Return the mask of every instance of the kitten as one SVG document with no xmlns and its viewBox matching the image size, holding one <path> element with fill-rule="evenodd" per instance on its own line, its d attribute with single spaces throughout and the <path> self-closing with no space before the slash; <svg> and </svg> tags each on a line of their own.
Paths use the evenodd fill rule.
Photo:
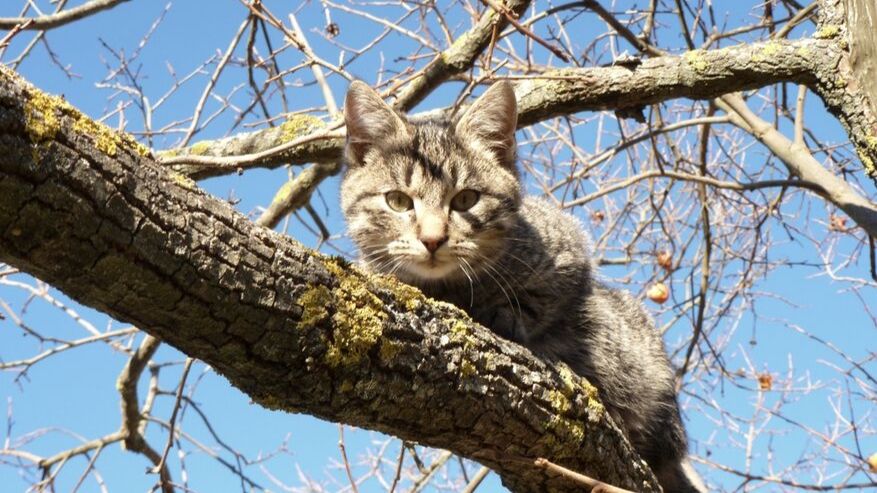
<svg viewBox="0 0 877 493">
<path fill-rule="evenodd" d="M 347 93 L 345 115 L 348 136 L 345 152 L 347 170 L 342 183 L 341 200 L 350 235 L 361 250 L 364 263 L 374 271 L 393 274 L 432 297 L 456 304 L 467 311 L 471 317 L 500 335 L 523 344 L 542 357 L 561 360 L 600 389 L 601 400 L 654 471 L 666 492 L 695 492 L 702 487 L 686 460 L 687 445 L 674 389 L 674 377 L 659 334 L 642 306 L 628 294 L 596 282 L 588 238 L 577 220 L 542 199 L 522 196 L 516 161 L 516 100 L 511 86 L 503 81 L 493 85 L 460 116 L 449 121 L 441 118 L 413 120 L 397 113 L 363 82 L 354 82 Z"/>
</svg>

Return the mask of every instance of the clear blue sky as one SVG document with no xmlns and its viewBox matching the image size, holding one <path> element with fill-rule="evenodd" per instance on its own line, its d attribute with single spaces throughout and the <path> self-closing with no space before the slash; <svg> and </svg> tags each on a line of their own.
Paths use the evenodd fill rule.
<svg viewBox="0 0 877 493">
<path fill-rule="evenodd" d="M 877 349 L 877 328 L 862 308 L 862 302 L 810 267 L 780 268 L 759 284 L 757 290 L 775 294 L 757 301 L 757 316 L 748 312 L 737 324 L 729 349 L 744 347 L 753 367 L 783 378 L 792 364 L 795 378 L 825 383 L 838 379 L 830 364 L 844 365 L 843 360 L 828 349 L 801 336 L 777 320 L 791 319 L 834 344 L 852 358 L 861 358 Z M 90 440 L 118 429 L 118 395 L 113 384 L 126 358 L 97 345 L 73 351 L 37 365 L 19 382 L 13 373 L 0 373 L 0 391 L 14 411 L 12 439 L 46 427 L 71 430 Z M 105 45 L 131 53 L 164 9 L 166 2 L 135 0 L 100 15 L 48 33 L 49 45 L 77 77 L 69 79 L 49 61 L 46 48 L 39 45 L 19 70 L 41 89 L 61 95 L 95 118 L 115 108 L 107 100 L 114 90 L 95 88 L 107 72 L 104 62 L 116 65 Z M 209 373 L 201 382 L 196 396 L 224 440 L 251 456 L 272 451 L 287 437 L 291 457 L 280 457 L 267 463 L 273 475 L 298 486 L 295 465 L 316 481 L 328 480 L 327 466 L 338 456 L 336 426 L 307 416 L 288 415 L 259 408 L 221 378 Z M 143 91 L 155 101 L 169 88 L 168 63 L 181 75 L 188 73 L 219 50 L 224 50 L 245 15 L 240 2 L 177 0 L 132 68 L 145 74 Z M 239 197 L 238 209 L 248 215 L 267 204 L 286 176 L 286 170 L 258 171 L 204 181 L 200 185 L 218 197 Z M 116 444 L 100 459 L 100 470 L 110 491 L 145 491 L 154 479 L 142 474 L 148 463 L 140 456 L 118 452 Z M 710 459 L 743 467 L 739 449 L 712 444 L 726 440 L 721 424 L 696 414 L 696 403 L 686 415 L 693 451 L 710 450 Z M 834 421 L 833 403 L 848 414 L 847 404 L 826 391 L 797 396 L 787 415 L 812 428 L 823 430 Z M 804 433 L 793 430 L 781 435 L 771 434 L 772 423 L 755 443 L 755 461 L 763 461 L 770 452 L 782 466 L 791 464 L 807 447 Z M 187 458 L 192 487 L 199 491 L 233 491 L 241 487 L 215 463 L 196 453 Z M 60 337 L 82 334 L 68 316 L 38 300 L 30 306 L 24 319 L 28 325 Z M 24 338 L 8 318 L 0 323 L 0 358 L 7 361 L 33 355 L 38 347 L 32 339 Z M 155 117 L 157 126 L 189 116 L 206 79 L 185 86 Z M 357 47 L 379 30 L 357 18 L 336 13 L 335 21 L 342 28 L 338 41 Z M 337 209 L 337 178 L 324 184 L 314 206 L 322 212 L 328 208 L 327 225 L 333 233 L 342 233 L 344 226 Z M 710 396 L 730 411 L 746 414 L 757 394 L 730 386 Z M 34 453 L 48 455 L 79 440 L 53 430 L 26 448 Z M 777 258 L 815 261 L 816 252 L 810 244 L 799 239 L 782 243 L 775 253 Z M 812 128 L 826 141 L 845 142 L 844 134 L 832 117 L 809 120 Z M 66 302 L 100 329 L 124 327 L 106 316 L 71 302 L 54 289 L 51 294 Z M 346 435 L 352 455 L 361 454 L 383 437 L 372 432 L 350 432 Z M 27 484 L 13 467 L 0 465 L 0 491 L 23 491 Z M 349 70 L 356 76 L 373 83 L 379 61 L 375 52 L 352 65 Z M 313 86 L 291 91 L 290 108 L 310 107 L 320 96 Z M 325 22 L 318 4 L 304 10 L 298 18 L 304 30 L 321 29 Z M 388 64 L 396 55 L 407 54 L 405 40 L 393 33 L 382 46 Z M 421 104 L 421 108 L 444 106 L 460 87 L 452 83 Z M 21 290 L 0 286 L 0 297 L 17 311 L 27 299 Z M 229 127 L 230 116 L 223 116 L 197 138 L 220 137 Z M 216 93 L 225 94 L 246 79 L 238 72 L 221 80 Z M 859 444 L 866 454 L 877 451 L 877 437 L 863 429 Z M 309 245 L 314 243 L 314 236 L 295 222 L 287 233 Z M 740 351 L 725 355 L 730 371 L 748 366 Z M 317 52 L 331 56 L 337 51 L 314 34 L 308 34 Z M 22 2 L 7 0 L 0 5 L 1 16 L 17 15 Z M 194 414 L 186 416 L 187 429 L 201 438 L 207 437 Z M 178 367 L 162 372 L 163 387 L 172 389 L 178 377 Z M 182 361 L 182 354 L 163 346 L 158 361 Z M 298 2 L 267 1 L 266 6 L 281 14 Z M 63 475 L 58 491 L 67 491 L 78 478 L 78 473 Z M 336 98 L 342 101 L 346 83 L 338 77 L 331 79 Z M 680 339 L 691 327 L 680 323 L 667 336 Z M 822 113 L 821 104 L 812 94 L 808 100 L 808 112 Z M 16 54 L 31 35 L 17 37 L 8 53 Z M 292 49 L 280 59 L 291 66 L 301 60 Z M 262 485 L 278 491 L 255 467 L 250 470 Z M 605 269 L 608 278 L 625 276 L 624 266 Z M 877 308 L 877 292 L 864 290 L 865 301 Z M 136 112 L 131 111 L 129 131 L 141 129 Z M 738 484 L 731 476 L 716 475 L 713 479 L 726 485 Z M 747 155 L 756 163 L 765 158 L 758 147 Z M 162 446 L 165 438 L 152 427 L 154 444 Z M 81 491 L 98 491 L 95 481 L 88 480 Z M 494 477 L 482 491 L 494 491 L 500 487 Z M 171 146 L 174 140 L 158 139 L 156 149 Z M 856 447 L 848 435 L 839 441 L 844 447 Z M 246 88 L 242 88 L 235 101 L 246 103 Z M 174 478 L 180 477 L 176 459 L 171 461 Z M 752 332 L 757 332 L 759 345 L 749 346 Z M 780 398 L 778 393 L 765 393 L 766 402 Z M 158 409 L 168 409 L 171 400 L 163 398 Z M 859 404 L 854 410 L 860 415 L 870 411 Z M 825 212 L 817 207 L 812 216 L 824 218 Z M 199 364 L 189 382 L 205 370 Z M 790 429 L 786 423 L 776 423 L 776 429 Z M 115 127 L 118 118 L 110 118 L 106 123 Z M 839 248 L 850 248 L 851 242 L 841 242 Z M 82 460 L 69 470 L 80 471 Z M 205 115 L 217 106 L 212 100 Z M 48 11 L 48 2 L 37 2 Z"/>
</svg>

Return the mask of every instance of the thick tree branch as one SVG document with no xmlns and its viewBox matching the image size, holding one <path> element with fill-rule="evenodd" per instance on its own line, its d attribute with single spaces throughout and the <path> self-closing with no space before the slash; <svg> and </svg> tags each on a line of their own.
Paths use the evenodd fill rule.
<svg viewBox="0 0 877 493">
<path fill-rule="evenodd" d="M 836 63 L 814 67 L 820 84 L 811 88 L 819 94 L 830 111 L 837 116 L 847 131 L 868 174 L 877 179 L 877 88 L 874 83 L 877 72 L 877 40 L 874 35 L 874 27 L 877 23 L 877 9 L 872 0 L 821 0 L 819 28 L 815 36 L 833 41 L 840 54 Z"/>
<path fill-rule="evenodd" d="M 544 74 L 520 79 L 515 86 L 519 108 L 519 126 L 523 127 L 554 117 L 585 111 L 636 108 L 676 98 L 711 99 L 731 92 L 757 88 L 780 82 L 815 84 L 816 80 L 814 73 L 819 64 L 837 64 L 840 57 L 839 50 L 831 40 L 802 39 L 793 42 L 774 41 L 714 50 L 695 50 L 680 56 L 667 56 L 648 59 L 633 68 L 618 66 L 564 69 L 548 71 Z M 244 167 L 277 167 L 288 163 L 299 164 L 340 158 L 343 138 L 315 140 L 277 153 L 266 152 L 270 149 L 324 127 L 311 117 L 295 117 L 283 126 L 235 136 L 221 140 L 200 142 L 182 151 L 173 161 L 177 171 L 196 179 L 232 172 L 228 167 L 182 164 L 186 155 L 217 156 L 262 153 L 258 159 L 248 160 Z"/>
<path fill-rule="evenodd" d="M 379 430 L 473 458 L 497 471 L 514 491 L 575 491 L 580 487 L 569 479 L 523 463 L 540 457 L 606 483 L 638 491 L 657 491 L 657 485 L 603 409 L 594 388 L 562 366 L 553 366 L 474 323 L 460 309 L 427 299 L 416 290 L 391 279 L 366 275 L 341 261 L 311 252 L 291 239 L 256 226 L 225 203 L 205 194 L 186 178 L 156 165 L 142 146 L 91 121 L 62 100 L 40 93 L 6 69 L 0 69 L 0 259 L 47 281 L 77 300 L 135 325 L 193 357 L 204 360 L 261 405 Z"/>
</svg>

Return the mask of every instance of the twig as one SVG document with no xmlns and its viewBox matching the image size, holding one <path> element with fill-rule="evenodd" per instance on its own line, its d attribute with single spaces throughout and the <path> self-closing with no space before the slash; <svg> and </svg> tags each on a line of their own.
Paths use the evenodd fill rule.
<svg viewBox="0 0 877 493">
<path fill-rule="evenodd" d="M 406 448 L 404 443 L 400 443 L 400 451 L 399 456 L 397 460 L 396 468 L 393 480 L 391 485 L 387 493 L 394 493 L 397 486 L 401 477 L 402 468 L 405 456 Z"/>
<path fill-rule="evenodd" d="M 229 44 L 201 95 L 191 118 L 191 123 L 179 147 L 185 147 L 198 129 L 198 124 L 208 97 L 217 83 L 222 72 L 228 63 L 236 47 L 240 41 L 247 26 L 250 22 L 250 18 L 246 18 L 241 24 Z"/>
<path fill-rule="evenodd" d="M 493 9 L 504 16 L 507 20 L 517 31 L 533 40 L 548 50 L 563 61 L 567 63 L 570 61 L 568 56 L 559 48 L 538 36 L 517 20 L 515 14 L 504 6 L 498 3 L 494 0 L 480 0 L 487 6 Z"/>
<path fill-rule="evenodd" d="M 548 471 L 564 477 L 590 488 L 592 493 L 635 493 L 631 491 L 613 486 L 553 463 L 544 458 L 537 458 L 533 463 L 538 467 L 542 468 Z"/>
<path fill-rule="evenodd" d="M 330 87 L 327 82 L 321 66 L 315 61 L 316 57 L 308 41 L 300 27 L 294 14 L 290 12 L 289 19 L 298 40 L 298 45 L 302 52 L 312 61 L 311 67 L 314 77 L 321 89 L 326 103 L 329 115 L 335 117 L 339 117 L 339 110 Z"/>
<path fill-rule="evenodd" d="M 668 178 L 707 184 L 713 187 L 739 191 L 748 191 L 781 186 L 795 186 L 811 190 L 820 194 L 825 191 L 819 184 L 803 180 L 767 180 L 755 182 L 743 183 L 719 180 L 712 178 L 680 172 L 670 171 L 652 170 L 634 176 L 598 191 L 565 203 L 564 207 L 571 207 L 585 204 L 611 193 L 625 188 L 639 181 L 652 178 Z"/>
<path fill-rule="evenodd" d="M 172 413 L 169 423 L 169 437 L 158 464 L 150 470 L 153 473 L 159 473 L 164 469 L 167 456 L 172 446 L 174 439 L 176 420 L 181 404 L 182 395 L 188 375 L 194 359 L 188 356 L 185 362 L 181 377 L 178 386 Z"/>
<path fill-rule="evenodd" d="M 421 477 L 416 480 L 408 493 L 416 493 L 422 490 L 430 481 L 434 475 L 454 454 L 448 451 L 443 451 L 441 455 L 428 467 Z"/>
<path fill-rule="evenodd" d="M 5 54 L 5 51 L 11 41 L 17 34 L 26 29 L 26 27 L 32 23 L 34 19 L 30 19 L 22 23 L 18 24 L 9 31 L 0 41 L 0 58 Z"/>
<path fill-rule="evenodd" d="M 814 10 L 818 7 L 819 1 L 813 1 L 813 2 L 797 12 L 781 29 L 772 34 L 771 38 L 777 39 L 784 38 L 795 27 L 811 15 Z"/>
<path fill-rule="evenodd" d="M 338 444 L 347 476 L 351 486 L 353 493 L 358 493 L 358 488 L 352 473 L 351 468 L 346 451 L 346 448 L 344 440 L 344 424 L 338 424 L 339 434 L 339 439 Z"/>
<path fill-rule="evenodd" d="M 473 477 L 461 493 L 473 493 L 478 487 L 482 482 L 486 476 L 490 473 L 490 469 L 485 466 L 482 466 Z"/>
</svg>

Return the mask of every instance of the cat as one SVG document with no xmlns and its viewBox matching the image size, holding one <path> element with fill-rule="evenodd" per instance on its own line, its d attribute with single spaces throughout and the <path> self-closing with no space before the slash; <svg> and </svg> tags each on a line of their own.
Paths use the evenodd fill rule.
<svg viewBox="0 0 877 493">
<path fill-rule="evenodd" d="M 511 84 L 498 81 L 456 118 L 437 117 L 410 119 L 392 109 L 366 83 L 352 82 L 345 99 L 346 144 L 344 154 L 346 165 L 340 196 L 349 234 L 360 250 L 366 268 L 393 275 L 433 297 L 462 307 L 475 320 L 504 337 L 524 345 L 541 357 L 563 361 L 598 388 L 602 401 L 656 475 L 665 492 L 696 492 L 704 489 L 687 460 L 687 442 L 676 397 L 673 373 L 660 337 L 645 309 L 630 294 L 598 283 L 587 236 L 578 220 L 541 198 L 523 197 L 516 162 L 516 100 Z"/>
</svg>

